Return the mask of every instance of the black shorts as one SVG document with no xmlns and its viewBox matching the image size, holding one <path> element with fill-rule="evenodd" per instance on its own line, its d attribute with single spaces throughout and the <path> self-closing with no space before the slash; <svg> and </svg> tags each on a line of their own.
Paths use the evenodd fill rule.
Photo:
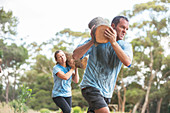
<svg viewBox="0 0 170 113">
<path fill-rule="evenodd" d="M 95 112 L 93 111 L 107 106 L 109 106 L 107 105 L 111 102 L 111 98 L 107 98 L 103 97 L 98 89 L 93 87 L 88 87 L 86 88 L 85 88 L 81 90 L 82 92 L 82 94 L 85 99 L 88 103 L 89 104 L 89 108 L 88 111 Z"/>
</svg>

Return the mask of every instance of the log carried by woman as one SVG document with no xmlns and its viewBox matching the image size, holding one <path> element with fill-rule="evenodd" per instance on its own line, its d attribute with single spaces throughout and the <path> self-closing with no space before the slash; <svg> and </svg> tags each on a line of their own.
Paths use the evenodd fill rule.
<svg viewBox="0 0 170 113">
<path fill-rule="evenodd" d="M 75 60 L 75 67 L 83 69 L 85 69 L 87 64 L 87 57 L 84 58 L 80 60 L 81 59 Z M 70 62 L 71 60 L 72 58 L 73 60 L 72 53 L 70 53 L 64 52 L 66 56 L 67 60 L 67 62 Z"/>
</svg>

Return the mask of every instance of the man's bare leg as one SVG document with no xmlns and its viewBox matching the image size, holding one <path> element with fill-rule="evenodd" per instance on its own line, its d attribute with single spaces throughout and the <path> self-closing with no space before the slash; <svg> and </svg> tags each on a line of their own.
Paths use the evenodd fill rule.
<svg viewBox="0 0 170 113">
<path fill-rule="evenodd" d="M 108 107 L 105 107 L 95 110 L 95 113 L 110 113 L 110 111 Z"/>
</svg>

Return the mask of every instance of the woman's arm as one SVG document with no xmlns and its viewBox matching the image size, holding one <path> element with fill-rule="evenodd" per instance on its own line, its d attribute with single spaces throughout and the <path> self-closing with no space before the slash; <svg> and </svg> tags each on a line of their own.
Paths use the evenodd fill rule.
<svg viewBox="0 0 170 113">
<path fill-rule="evenodd" d="M 72 68 L 66 73 L 65 73 L 62 71 L 60 71 L 57 73 L 56 74 L 58 77 L 64 80 L 68 80 L 71 76 L 74 70 L 74 68 Z"/>
<path fill-rule="evenodd" d="M 72 78 L 73 82 L 78 83 L 79 81 L 79 79 L 78 68 L 75 68 L 75 73 L 73 73 Z"/>
</svg>

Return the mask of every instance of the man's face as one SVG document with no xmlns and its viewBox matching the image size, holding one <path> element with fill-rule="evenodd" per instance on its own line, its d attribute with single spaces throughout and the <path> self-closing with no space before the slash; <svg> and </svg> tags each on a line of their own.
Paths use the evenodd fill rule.
<svg viewBox="0 0 170 113">
<path fill-rule="evenodd" d="M 115 29 L 116 29 L 117 33 L 117 40 L 123 40 L 124 37 L 129 27 L 129 25 L 128 21 L 124 20 L 126 19 L 121 18 L 119 23 L 117 25 Z"/>
</svg>

